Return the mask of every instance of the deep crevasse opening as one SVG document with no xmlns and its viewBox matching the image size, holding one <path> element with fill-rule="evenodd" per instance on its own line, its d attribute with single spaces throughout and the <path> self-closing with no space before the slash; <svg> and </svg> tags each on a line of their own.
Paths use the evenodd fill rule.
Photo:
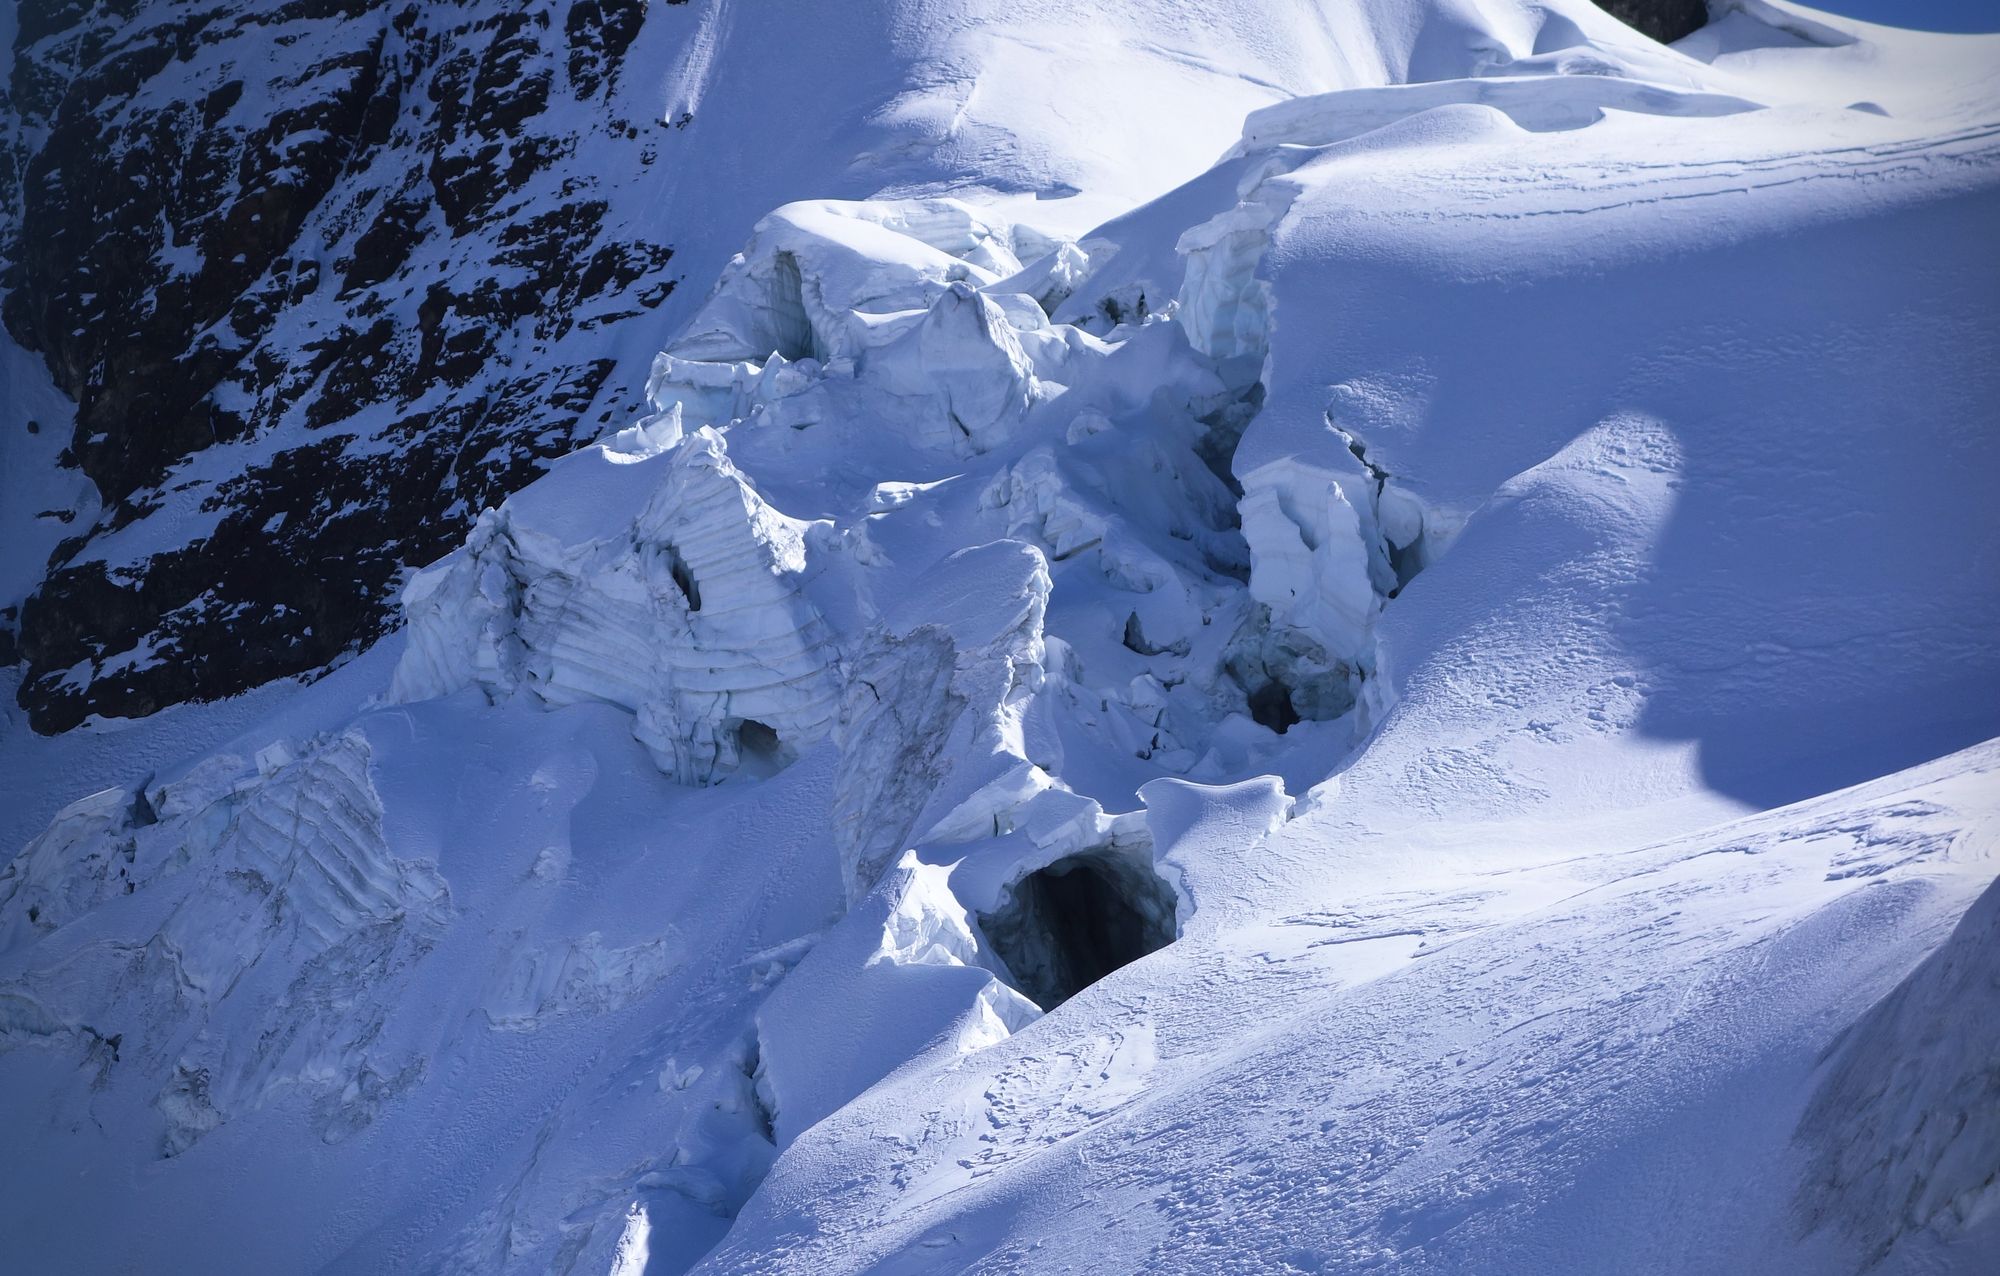
<svg viewBox="0 0 2000 1276">
<path fill-rule="evenodd" d="M 1014 884 L 1000 908 L 977 916 L 979 927 L 1013 978 L 1015 987 L 1047 1012 L 1113 972 L 1167 946 L 1177 938 L 1175 893 L 1142 856 L 1107 848 L 1069 855 L 1033 872 Z"/>
</svg>

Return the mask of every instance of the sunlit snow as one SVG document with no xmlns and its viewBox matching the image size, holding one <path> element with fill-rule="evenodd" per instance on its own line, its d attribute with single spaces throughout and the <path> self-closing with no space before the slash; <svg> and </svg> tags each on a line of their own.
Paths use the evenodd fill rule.
<svg viewBox="0 0 2000 1276">
<path fill-rule="evenodd" d="M 2000 75 L 2000 37 L 1919 36 L 1762 0 L 1729 0 L 1678 46 L 1659 47 L 1583 0 L 698 4 L 699 36 L 662 76 L 663 112 L 735 132 L 748 168 L 777 127 L 843 120 L 836 190 L 743 179 L 770 198 L 652 364 L 647 409 L 483 515 L 461 548 L 407 578 L 401 631 L 317 683 L 41 740 L 10 718 L 0 752 L 24 850 L 0 871 L 0 1226 L 10 1270 L 580 1273 L 2000 1271 L 2000 589 Z M 50 396 L 9 347 L 9 403 Z M 9 570 L 50 544 L 9 531 Z"/>
</svg>

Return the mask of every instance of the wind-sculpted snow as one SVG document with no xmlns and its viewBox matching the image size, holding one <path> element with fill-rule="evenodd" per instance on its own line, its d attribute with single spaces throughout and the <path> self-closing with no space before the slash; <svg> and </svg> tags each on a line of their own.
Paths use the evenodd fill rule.
<svg viewBox="0 0 2000 1276">
<path fill-rule="evenodd" d="M 1762 104 L 1734 96 L 1653 84 L 1626 78 L 1624 69 L 1595 57 L 1580 64 L 1574 59 L 1535 69 L 1513 64 L 1509 70 L 1542 70 L 1545 75 L 1452 80 L 1344 91 L 1290 100 L 1255 112 L 1246 120 L 1241 148 L 1247 151 L 1285 145 L 1318 147 L 1349 140 L 1441 106 L 1469 104 L 1491 108 L 1527 131 L 1538 132 L 1583 128 L 1602 119 L 1606 110 L 1673 116 L 1706 117 L 1758 110 Z"/>
<path fill-rule="evenodd" d="M 1982 475 L 1995 471 L 1999 149 L 1986 43 L 1916 38 L 1746 2 L 1676 49 L 1654 45 L 1581 0 L 979 4 L 799 6 L 690 5 L 686 55 L 663 70 L 674 118 L 713 140 L 702 182 L 772 195 L 722 227 L 706 297 L 681 287 L 638 414 L 479 515 L 461 547 L 406 580 L 398 635 L 259 717 L 188 719 L 207 744 L 174 761 L 139 727 L 127 781 L 72 803 L 0 875 L 0 1090 L 23 1151 L 0 1171 L 0 1227 L 43 1265 L 466 1272 L 1397 1271 L 1868 1271 L 1983 1276 L 1993 1265 L 1990 968 L 2000 604 L 1971 584 L 2000 548 Z M 796 47 L 890 91 L 863 110 L 779 55 Z M 1172 124 L 1201 158 L 1134 147 Z"/>
<path fill-rule="evenodd" d="M 767 1001 L 758 1018 L 762 1084 L 775 1115 L 776 1142 L 781 1149 L 906 1060 L 931 1049 L 961 1056 L 996 1042 L 1039 1017 L 1039 1009 L 1004 981 L 1008 973 L 996 964 L 951 885 L 949 866 L 924 863 L 913 853 L 888 871 L 882 888 L 857 905 L 840 933 L 820 945 Z"/>
</svg>

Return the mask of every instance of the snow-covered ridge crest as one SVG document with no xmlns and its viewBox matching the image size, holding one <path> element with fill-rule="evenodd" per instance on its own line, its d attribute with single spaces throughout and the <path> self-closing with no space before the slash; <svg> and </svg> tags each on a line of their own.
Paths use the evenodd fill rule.
<svg viewBox="0 0 2000 1276">
<path fill-rule="evenodd" d="M 1952 935 L 1895 989 L 1849 1029 L 1829 1054 L 1826 1075 L 1799 1125 L 1799 1137 L 1814 1157 L 1796 1201 L 1808 1227 L 1838 1225 L 1860 1242 L 1873 1263 L 1913 1237 L 1948 1241 L 2000 1209 L 2000 1168 L 1993 1155 L 2000 1142 L 2000 1058 L 1993 1053 L 1993 1027 L 2000 1012 L 2000 884 L 1994 884 L 1966 911 Z"/>
<path fill-rule="evenodd" d="M 1627 78 L 1605 63 L 1594 61 L 1587 67 L 1576 67 L 1556 74 L 1449 80 L 1342 91 L 1294 99 L 1255 111 L 1246 120 L 1240 154 L 1280 145 L 1321 146 L 1349 140 L 1437 107 L 1469 104 L 1490 108 L 1531 133 L 1586 128 L 1611 110 L 1670 116 L 1711 117 L 1761 109 L 1762 104 L 1733 95 L 1657 84 Z"/>
</svg>

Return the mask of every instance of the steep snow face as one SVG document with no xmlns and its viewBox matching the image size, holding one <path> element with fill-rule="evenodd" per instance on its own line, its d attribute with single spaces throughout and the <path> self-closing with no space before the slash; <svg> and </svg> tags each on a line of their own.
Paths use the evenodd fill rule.
<svg viewBox="0 0 2000 1276">
<path fill-rule="evenodd" d="M 1836 1044 L 1826 1078 L 1801 1121 L 1799 1136 L 1816 1156 L 1799 1201 L 1812 1225 L 1845 1227 L 1865 1245 L 1865 1260 L 1878 1263 L 1902 1246 L 1947 1248 L 1970 1230 L 1990 1236 L 2000 1229 L 2000 1168 L 1993 1156 L 2000 1143 L 2000 1058 L 1993 1053 L 1993 1017 L 2000 1004 L 2000 885 L 1994 885 L 1969 908 L 1950 937 Z M 1905 840 L 1911 851 L 1928 850 Z"/>
<path fill-rule="evenodd" d="M 1933 1008 L 1982 978 L 1980 914 L 1938 948 L 1994 876 L 1994 746 L 1888 773 L 2000 730 L 1994 599 L 1963 586 L 2000 547 L 1983 488 L 2000 385 L 1977 356 L 1994 343 L 2000 101 L 1962 74 L 1975 49 L 1735 5 L 1720 36 L 1664 50 L 1583 3 L 1123 4 L 705 7 L 667 83 L 712 157 L 767 126 L 774 147 L 699 175 L 762 204 L 729 221 L 710 290 L 652 364 L 645 409 L 478 517 L 464 545 L 407 583 L 401 633 L 224 743 L 71 806 L 0 877 L 0 1092 L 35 1112 L 0 1186 L 8 1236 L 86 1269 L 136 1261 L 373 1271 L 1322 1270 L 1545 1272 L 1555 1252 L 1578 1267 L 1986 1271 L 1995 1252 L 1975 1118 L 1987 1036 L 1939 1030 Z M 725 71 L 805 46 L 865 89 Z M 1125 150 L 1183 122 L 1214 164 Z M 72 1189 L 86 1170 L 131 1184 L 113 1217 Z M 1909 1031 L 1944 1043 L 1918 1067 L 1893 1052 Z"/>
</svg>

